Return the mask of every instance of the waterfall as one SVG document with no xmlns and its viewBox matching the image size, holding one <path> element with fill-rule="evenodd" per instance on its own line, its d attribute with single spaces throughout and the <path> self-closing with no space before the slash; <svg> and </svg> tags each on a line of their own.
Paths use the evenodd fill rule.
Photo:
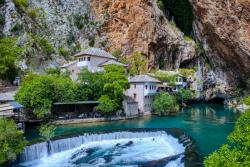
<svg viewBox="0 0 250 167">
<path fill-rule="evenodd" d="M 36 144 L 29 146 L 28 145 L 20 156 L 20 162 L 25 162 L 32 161 L 46 157 L 47 157 L 52 154 L 72 149 L 80 146 L 89 142 L 96 142 L 106 140 L 127 139 L 139 138 L 154 137 L 165 135 L 167 135 L 168 134 L 164 131 L 134 132 L 125 131 L 121 132 L 117 132 L 100 134 L 91 134 L 87 133 L 80 136 L 70 138 L 55 140 L 48 143 L 49 142 L 44 142 Z"/>
</svg>

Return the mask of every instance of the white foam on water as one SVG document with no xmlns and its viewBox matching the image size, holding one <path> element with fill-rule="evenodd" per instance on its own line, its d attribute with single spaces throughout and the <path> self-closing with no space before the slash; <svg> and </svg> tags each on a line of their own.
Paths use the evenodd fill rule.
<svg viewBox="0 0 250 167">
<path fill-rule="evenodd" d="M 109 139 L 106 135 L 103 140 L 98 140 L 103 138 L 99 136 L 91 137 L 91 139 L 75 148 L 68 150 L 52 154 L 52 155 L 43 157 L 38 160 L 23 163 L 20 165 L 27 167 L 63 167 L 96 166 L 123 166 L 130 167 L 138 166 L 138 163 L 143 164 L 151 161 L 158 160 L 171 156 L 179 154 L 184 152 L 185 150 L 184 146 L 177 141 L 179 140 L 171 136 L 164 132 L 158 133 L 160 132 L 154 133 L 150 132 L 146 136 L 145 132 L 141 133 L 144 134 L 140 136 L 140 132 L 135 132 L 133 137 L 133 132 L 126 132 L 126 134 L 120 133 L 119 137 L 116 136 Z M 185 165 L 181 162 L 182 156 L 177 159 L 168 163 L 166 167 L 181 167 Z M 92 150 L 94 149 L 94 155 L 88 155 L 88 150 Z M 105 155 L 109 157 L 109 160 L 105 159 Z M 87 160 L 81 161 L 85 158 L 90 158 Z M 98 135 L 104 135 L 103 133 Z"/>
</svg>

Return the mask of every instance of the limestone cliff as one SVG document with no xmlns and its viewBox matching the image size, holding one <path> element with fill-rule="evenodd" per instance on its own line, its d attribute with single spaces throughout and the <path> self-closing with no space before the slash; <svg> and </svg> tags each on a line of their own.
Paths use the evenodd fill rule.
<svg viewBox="0 0 250 167">
<path fill-rule="evenodd" d="M 117 1 L 111 0 L 92 0 L 92 7 L 95 12 L 96 19 L 106 24 L 99 30 L 103 35 L 107 37 L 107 49 L 110 51 L 117 49 L 122 49 L 124 57 L 131 54 L 135 51 L 141 51 L 150 61 L 150 68 L 154 68 L 158 66 L 160 61 L 164 61 L 164 67 L 162 68 L 169 69 L 178 68 L 182 62 L 194 60 L 195 54 L 194 41 L 185 41 L 183 37 L 183 33 L 179 30 L 166 19 L 162 11 L 158 7 L 155 0 L 121 0 Z"/>
<path fill-rule="evenodd" d="M 226 1 L 218 0 L 189 0 L 193 8 L 193 12 L 195 16 L 195 20 L 193 25 L 195 34 L 195 37 L 199 39 L 202 43 L 208 57 L 212 65 L 215 72 L 219 78 L 223 78 L 229 85 L 235 87 L 240 86 L 238 82 L 245 83 L 250 76 L 250 0 L 224 0 Z"/>
</svg>

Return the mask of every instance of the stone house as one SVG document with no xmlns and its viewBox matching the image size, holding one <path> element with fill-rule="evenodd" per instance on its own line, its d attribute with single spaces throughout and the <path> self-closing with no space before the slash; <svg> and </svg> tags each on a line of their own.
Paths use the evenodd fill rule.
<svg viewBox="0 0 250 167">
<path fill-rule="evenodd" d="M 131 97 L 137 102 L 138 102 L 139 114 L 143 115 L 150 114 L 152 111 L 152 104 L 154 96 L 157 92 L 158 86 L 159 83 L 160 85 L 160 81 L 147 75 L 139 75 L 129 78 L 130 86 L 130 88 L 124 92 L 125 95 Z"/>
<path fill-rule="evenodd" d="M 114 64 L 126 67 L 128 66 L 119 62 L 118 63 L 118 59 L 107 52 L 98 48 L 89 48 L 85 50 L 80 52 L 75 55 L 74 54 L 75 61 L 69 63 L 62 66 L 61 67 L 62 70 L 69 70 L 72 80 L 76 80 L 78 74 L 82 68 L 86 68 L 91 72 L 96 72 L 103 71 L 105 66 L 109 65 Z"/>
</svg>

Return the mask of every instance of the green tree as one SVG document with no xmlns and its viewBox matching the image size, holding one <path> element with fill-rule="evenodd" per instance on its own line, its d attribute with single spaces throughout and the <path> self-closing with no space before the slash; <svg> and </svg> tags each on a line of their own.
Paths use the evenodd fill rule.
<svg viewBox="0 0 250 167">
<path fill-rule="evenodd" d="M 111 99 L 116 101 L 120 104 L 121 104 L 123 96 L 123 91 L 129 88 L 129 84 L 126 74 L 125 76 L 125 71 L 124 67 L 117 65 L 108 65 L 110 66 L 105 66 L 105 72 L 103 76 L 104 85 L 103 90 L 105 95 L 108 95 Z"/>
<path fill-rule="evenodd" d="M 41 126 L 39 130 L 40 137 L 41 135 L 46 141 L 50 141 L 54 136 L 55 138 L 55 133 L 56 127 L 53 125 L 45 124 Z"/>
<path fill-rule="evenodd" d="M 103 114 L 108 115 L 112 114 L 120 108 L 122 104 L 123 96 L 123 91 L 129 88 L 129 84 L 126 74 L 125 76 L 125 71 L 124 67 L 117 65 L 108 65 L 110 66 L 105 66 L 105 72 L 103 75 L 102 80 L 104 84 L 103 89 L 103 94 L 99 99 L 100 104 L 96 107 L 96 110 L 100 110 Z"/>
<path fill-rule="evenodd" d="M 17 71 L 16 60 L 18 60 L 18 55 L 19 57 L 22 53 L 23 49 L 19 47 L 14 43 L 16 43 L 16 39 L 14 38 L 6 37 L 1 39 L 0 40 L 0 79 L 11 81 L 13 81 L 16 75 L 17 75 Z"/>
<path fill-rule="evenodd" d="M 147 58 L 144 56 L 139 52 L 134 52 L 129 58 L 129 62 L 130 68 L 129 72 L 131 76 L 135 75 L 144 74 L 148 72 L 148 63 L 149 65 Z"/>
<path fill-rule="evenodd" d="M 117 103 L 110 99 L 110 97 L 106 95 L 102 95 L 99 99 L 100 100 L 98 100 L 100 104 L 99 105 L 95 107 L 95 111 L 99 111 L 103 114 L 106 115 L 110 115 L 114 114 L 114 113 L 119 106 L 117 106 Z"/>
<path fill-rule="evenodd" d="M 56 67 L 52 68 L 54 67 L 49 67 L 51 68 L 46 68 L 45 71 L 47 75 L 52 75 L 57 76 L 61 75 L 61 71 L 60 68 Z"/>
<path fill-rule="evenodd" d="M 168 115 L 172 113 L 177 112 L 179 109 L 179 105 L 177 103 L 175 98 L 169 94 L 165 92 L 160 92 L 162 93 L 157 94 L 154 99 L 153 103 L 153 107 L 154 113 L 161 116 Z"/>
<path fill-rule="evenodd" d="M 246 111 L 245 111 L 237 121 L 233 132 L 229 135 L 228 139 L 231 145 L 227 144 L 223 145 L 218 151 L 213 152 L 210 156 L 205 159 L 204 164 L 207 167 L 218 167 L 222 166 L 227 167 L 231 167 L 231 166 L 235 167 L 250 166 L 250 153 L 249 155 L 250 149 L 250 110 Z"/>
<path fill-rule="evenodd" d="M 0 118 L 0 160 L 0 164 L 2 164 L 10 160 L 14 160 L 16 159 L 16 155 L 22 152 L 27 143 L 23 135 L 23 132 L 16 129 L 16 125 L 14 121 L 13 120 L 9 120 L 4 118 Z"/>
<path fill-rule="evenodd" d="M 97 100 L 103 93 L 104 82 L 103 79 L 103 72 L 99 72 L 93 73 L 89 71 L 85 68 L 83 68 L 78 75 L 78 85 L 79 89 L 78 92 L 78 98 L 81 100 Z"/>
<path fill-rule="evenodd" d="M 180 91 L 176 93 L 176 98 L 178 102 L 186 102 L 192 99 L 193 99 L 193 92 L 191 90 L 182 88 L 179 90 Z"/>
<path fill-rule="evenodd" d="M 52 106 L 53 103 L 58 102 L 75 101 L 76 99 L 76 93 L 75 93 L 77 88 L 76 84 L 69 78 L 61 76 L 33 76 L 33 73 L 32 76 L 27 78 L 30 78 L 27 83 L 27 79 L 24 83 L 22 83 L 15 97 L 16 100 L 22 104 L 28 109 L 29 109 L 34 112 L 35 115 L 39 118 L 44 118 L 50 114 L 50 110 Z"/>
</svg>

